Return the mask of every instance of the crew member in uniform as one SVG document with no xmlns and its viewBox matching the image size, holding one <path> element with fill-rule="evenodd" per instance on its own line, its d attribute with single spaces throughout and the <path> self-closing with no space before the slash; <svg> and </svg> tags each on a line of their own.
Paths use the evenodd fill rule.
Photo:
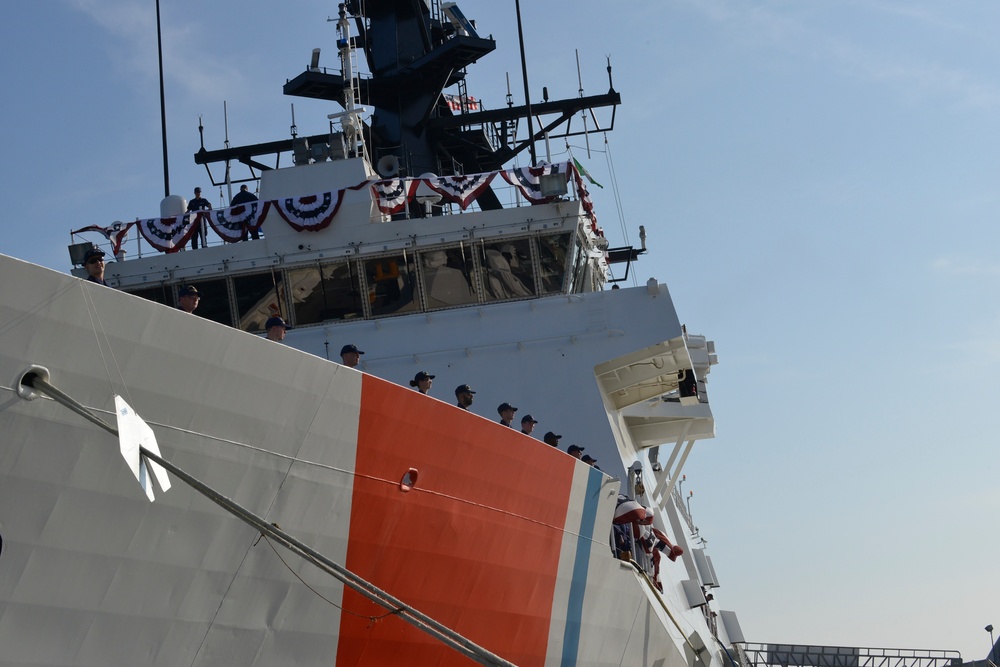
<svg viewBox="0 0 1000 667">
<path fill-rule="evenodd" d="M 94 247 L 87 251 L 84 256 L 84 265 L 88 273 L 86 280 L 105 286 L 109 286 L 104 278 L 105 266 L 105 257 L 106 253 L 100 248 Z"/>
<path fill-rule="evenodd" d="M 467 383 L 459 386 L 455 389 L 455 393 L 458 407 L 464 410 L 469 410 L 473 402 L 475 393 Z"/>
</svg>

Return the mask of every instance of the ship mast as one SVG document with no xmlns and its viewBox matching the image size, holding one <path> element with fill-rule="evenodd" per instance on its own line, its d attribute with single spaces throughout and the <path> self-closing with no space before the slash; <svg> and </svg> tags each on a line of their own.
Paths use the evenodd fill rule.
<svg viewBox="0 0 1000 667">
<path fill-rule="evenodd" d="M 339 119 L 343 130 L 347 153 L 347 157 L 359 157 L 366 153 L 364 143 L 360 116 L 363 110 L 358 106 L 356 82 L 357 75 L 354 49 L 351 43 L 350 26 L 345 5 L 340 3 L 337 25 L 338 40 L 337 40 L 343 85 L 341 103 L 345 111 L 328 115 L 329 119 L 334 120 Z"/>
</svg>

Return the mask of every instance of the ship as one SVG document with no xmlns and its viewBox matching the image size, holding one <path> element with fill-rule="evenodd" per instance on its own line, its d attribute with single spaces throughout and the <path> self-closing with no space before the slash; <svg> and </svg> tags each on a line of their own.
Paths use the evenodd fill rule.
<svg viewBox="0 0 1000 667">
<path fill-rule="evenodd" d="M 336 68 L 323 67 L 318 49 L 304 72 L 284 83 L 284 94 L 331 102 L 328 133 L 194 153 L 218 186 L 252 185 L 256 196 L 226 208 L 189 211 L 185 199 L 168 194 L 159 215 L 87 230 L 104 238 L 70 245 L 74 267 L 68 275 L 0 255 L 0 665 L 624 665 L 724 667 L 740 661 L 743 638 L 737 615 L 715 600 L 720 579 L 676 486 L 696 442 L 715 436 L 706 380 L 717 360 L 714 343 L 682 326 L 666 284 L 654 279 L 630 287 L 611 270 L 639 263 L 646 246 L 611 246 L 598 221 L 584 166 L 575 160 L 549 162 L 534 153 L 539 142 L 612 131 L 620 97 L 610 77 L 606 94 L 487 108 L 467 90 L 467 70 L 496 47 L 454 3 L 356 0 L 339 5 Z M 87 259 L 105 257 L 103 284 L 88 280 Z M 132 234 L 146 250 L 126 259 L 121 244 Z M 184 293 L 200 299 L 193 315 L 179 308 Z M 427 394 L 413 388 L 419 378 L 434 380 Z M 264 336 L 277 321 L 284 340 Z M 354 349 L 356 366 L 339 355 Z"/>
</svg>

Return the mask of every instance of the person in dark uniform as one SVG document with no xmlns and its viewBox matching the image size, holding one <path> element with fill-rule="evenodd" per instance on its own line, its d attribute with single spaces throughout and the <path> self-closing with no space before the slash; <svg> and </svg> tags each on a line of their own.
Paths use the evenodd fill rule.
<svg viewBox="0 0 1000 667">
<path fill-rule="evenodd" d="M 585 448 L 575 445 L 568 446 L 567 453 L 575 458 L 582 460 L 582 454 Z"/>
<path fill-rule="evenodd" d="M 277 342 L 281 342 L 285 338 L 286 330 L 291 329 L 281 317 L 275 316 L 268 319 L 265 325 L 267 339 Z"/>
<path fill-rule="evenodd" d="M 258 201 L 258 198 L 254 194 L 250 192 L 247 185 L 243 184 L 237 194 L 233 196 L 230 206 L 235 206 Z M 250 238 L 256 240 L 260 238 L 259 229 L 254 228 L 249 230 Z M 244 236 L 243 240 L 247 240 L 246 230 L 244 230 Z"/>
<path fill-rule="evenodd" d="M 434 375 L 430 375 L 425 371 L 420 371 L 415 375 L 413 380 L 410 381 L 410 386 L 413 387 L 423 394 L 428 395 L 432 385 L 432 381 L 435 377 Z"/>
<path fill-rule="evenodd" d="M 342 347 L 340 354 L 342 360 L 342 364 L 348 367 L 353 368 L 357 367 L 360 362 L 360 356 L 364 354 L 364 351 L 359 350 L 355 344 L 347 344 Z"/>
<path fill-rule="evenodd" d="M 562 435 L 558 435 L 551 431 L 545 433 L 543 437 L 543 442 L 550 445 L 554 447 L 559 447 L 559 441 L 562 437 Z"/>
<path fill-rule="evenodd" d="M 468 411 L 473 403 L 475 393 L 468 384 L 464 384 L 458 386 L 455 390 L 457 405 L 460 408 Z"/>
<path fill-rule="evenodd" d="M 207 210 L 212 210 L 211 203 L 206 199 L 202 198 L 200 186 L 194 189 L 194 198 L 188 202 L 187 212 L 195 212 Z M 197 228 L 191 239 L 191 249 L 198 249 L 200 239 L 202 246 L 207 246 L 206 230 L 203 222 L 199 220 L 197 224 Z"/>
<path fill-rule="evenodd" d="M 512 423 L 515 414 L 518 408 L 514 407 L 505 401 L 497 407 L 498 414 L 500 415 L 500 423 L 505 426 L 512 427 Z"/>
<path fill-rule="evenodd" d="M 109 286 L 104 278 L 106 253 L 99 248 L 95 247 L 87 251 L 84 256 L 84 266 L 88 273 L 86 280 L 105 286 Z"/>
<path fill-rule="evenodd" d="M 538 422 L 529 414 L 526 414 L 521 420 L 521 431 L 522 433 L 530 436 L 532 434 L 534 427 Z"/>
<path fill-rule="evenodd" d="M 189 285 L 180 289 L 178 293 L 178 308 L 192 315 L 198 306 L 200 301 L 200 293 L 195 286 Z"/>
</svg>

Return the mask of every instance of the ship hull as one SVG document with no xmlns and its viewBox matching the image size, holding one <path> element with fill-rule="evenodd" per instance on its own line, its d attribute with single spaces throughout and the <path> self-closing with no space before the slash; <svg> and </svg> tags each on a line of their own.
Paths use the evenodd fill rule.
<svg viewBox="0 0 1000 667">
<path fill-rule="evenodd" d="M 0 665 L 379 665 L 404 660 L 413 665 L 469 664 L 467 659 L 289 553 L 175 479 L 173 488 L 150 503 L 120 456 L 115 438 L 45 396 L 25 401 L 24 373 L 47 371 L 52 384 L 113 424 L 115 394 L 121 395 L 153 428 L 165 458 L 313 548 L 495 654 L 518 665 L 687 664 L 690 633 L 668 615 L 663 598 L 627 563 L 614 559 L 607 543 L 619 482 L 537 440 L 380 378 L 166 307 L 6 257 L 0 257 L 0 491 Z M 400 484 L 414 470 L 415 484 Z"/>
</svg>

